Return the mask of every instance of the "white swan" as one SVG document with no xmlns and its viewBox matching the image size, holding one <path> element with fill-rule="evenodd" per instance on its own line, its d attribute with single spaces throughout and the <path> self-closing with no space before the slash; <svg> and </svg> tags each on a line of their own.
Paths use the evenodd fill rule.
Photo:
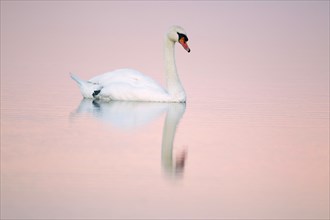
<svg viewBox="0 0 330 220">
<path fill-rule="evenodd" d="M 174 46 L 176 42 L 179 42 L 187 52 L 191 52 L 187 44 L 188 39 L 184 29 L 178 26 L 172 26 L 169 30 L 165 37 L 164 47 L 166 79 L 167 81 L 167 89 L 165 89 L 149 77 L 135 70 L 129 69 L 120 69 L 97 76 L 87 81 L 82 80 L 75 75 L 71 74 L 72 79 L 76 81 L 80 88 L 81 94 L 86 98 L 99 99 L 108 101 L 113 100 L 140 101 L 169 102 L 186 102 L 186 97 L 185 92 L 177 73 L 174 54 Z"/>
</svg>

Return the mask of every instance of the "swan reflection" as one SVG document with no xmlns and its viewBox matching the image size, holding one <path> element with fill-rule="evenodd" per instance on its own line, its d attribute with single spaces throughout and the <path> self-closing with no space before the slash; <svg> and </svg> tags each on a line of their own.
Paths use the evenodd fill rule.
<svg viewBox="0 0 330 220">
<path fill-rule="evenodd" d="M 119 101 L 103 102 L 99 100 L 83 99 L 80 104 L 77 108 L 73 115 L 90 114 L 104 122 L 109 123 L 114 126 L 121 129 L 133 129 L 147 124 L 159 117 L 163 113 L 167 111 L 168 105 L 167 103 L 138 102 Z"/>
<path fill-rule="evenodd" d="M 136 102 L 118 101 L 104 102 L 99 100 L 83 99 L 75 111 L 70 116 L 75 117 L 82 115 L 89 114 L 102 121 L 111 124 L 116 127 L 124 130 L 138 128 L 151 122 L 166 112 L 166 116 L 163 128 L 161 158 L 163 170 L 167 177 L 182 177 L 185 165 L 187 152 L 186 148 L 176 152 L 176 156 L 173 156 L 173 146 L 176 130 L 180 120 L 185 112 L 185 103 L 166 103 L 144 102 Z"/>
<path fill-rule="evenodd" d="M 179 122 L 185 111 L 185 104 L 179 103 L 169 103 L 163 129 L 162 146 L 162 166 L 165 173 L 167 175 L 170 177 L 181 177 L 183 173 L 184 169 L 187 151 L 186 149 L 181 150 L 176 156 L 174 163 L 173 160 L 173 144 L 175 136 L 177 126 Z"/>
</svg>

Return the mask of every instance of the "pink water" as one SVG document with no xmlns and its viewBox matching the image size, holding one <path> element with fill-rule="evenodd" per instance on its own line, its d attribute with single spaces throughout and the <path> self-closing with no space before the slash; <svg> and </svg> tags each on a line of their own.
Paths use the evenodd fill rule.
<svg viewBox="0 0 330 220">
<path fill-rule="evenodd" d="M 212 219 L 230 218 L 253 219 L 329 219 L 329 2 L 136 2 L 17 2 L 1 1 L 1 219 L 149 219 Z M 69 71 L 87 79 L 96 74 L 123 67 L 135 68 L 149 75 L 163 84 L 162 42 L 164 30 L 174 23 L 182 25 L 187 30 L 191 51 L 190 55 L 177 46 L 177 66 L 188 97 L 187 104 L 133 103 L 118 102 L 98 103 L 82 99 L 77 87 L 69 77 Z"/>
</svg>

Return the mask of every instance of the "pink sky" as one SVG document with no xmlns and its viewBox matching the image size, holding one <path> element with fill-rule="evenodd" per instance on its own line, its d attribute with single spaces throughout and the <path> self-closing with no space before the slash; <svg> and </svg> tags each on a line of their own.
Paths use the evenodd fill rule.
<svg viewBox="0 0 330 220">
<path fill-rule="evenodd" d="M 68 72 L 74 72 L 85 78 L 118 68 L 131 67 L 162 81 L 163 75 L 162 42 L 165 31 L 173 24 L 179 24 L 185 28 L 189 36 L 192 53 L 188 55 L 180 47 L 177 51 L 177 63 L 183 81 L 193 81 L 202 79 L 208 82 L 220 82 L 230 78 L 237 80 L 244 80 L 296 82 L 301 81 L 315 83 L 318 89 L 327 87 L 329 49 L 329 1 L 319 1 L 287 2 L 283 1 L 229 2 L 114 2 L 110 1 L 92 2 L 85 1 L 77 2 L 1 1 L 1 42 L 2 64 L 1 75 L 5 81 L 28 77 L 52 78 L 67 77 Z"/>
</svg>

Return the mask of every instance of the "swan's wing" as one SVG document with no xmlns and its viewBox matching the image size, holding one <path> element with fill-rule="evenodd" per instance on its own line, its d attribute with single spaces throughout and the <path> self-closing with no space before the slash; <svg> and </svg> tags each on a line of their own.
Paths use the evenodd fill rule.
<svg viewBox="0 0 330 220">
<path fill-rule="evenodd" d="M 118 100 L 141 101 L 158 101 L 156 102 L 168 101 L 170 100 L 170 96 L 163 90 L 158 89 L 151 86 L 149 87 L 144 84 L 144 86 L 138 86 L 134 84 L 126 83 L 112 83 L 114 84 L 110 84 L 102 89 L 98 97 L 102 99 Z"/>
<path fill-rule="evenodd" d="M 133 100 L 166 101 L 170 98 L 168 94 L 164 88 L 163 88 L 151 78 L 135 70 L 129 69 L 120 69 L 115 71 L 103 74 L 95 77 L 89 80 L 90 82 L 100 84 L 103 88 L 98 96 L 101 98 L 116 100 Z"/>
<path fill-rule="evenodd" d="M 105 73 L 101 75 L 93 77 L 93 78 L 88 81 L 90 82 L 102 85 L 104 87 L 108 86 L 109 84 L 120 83 L 129 84 L 132 86 L 147 87 L 151 87 L 155 89 L 161 89 L 159 90 L 165 91 L 160 85 L 151 78 L 135 70 L 131 69 L 119 69 L 112 72 Z"/>
</svg>

